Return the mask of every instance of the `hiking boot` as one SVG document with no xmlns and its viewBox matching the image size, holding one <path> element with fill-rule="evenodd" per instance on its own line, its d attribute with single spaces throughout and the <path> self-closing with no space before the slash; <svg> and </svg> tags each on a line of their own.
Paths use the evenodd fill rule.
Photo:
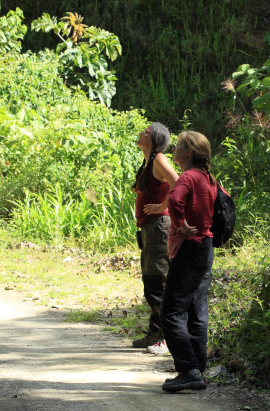
<svg viewBox="0 0 270 411">
<path fill-rule="evenodd" d="M 146 352 L 156 355 L 162 354 L 166 354 L 169 351 L 165 340 L 163 339 L 152 345 L 151 345 L 146 348 Z"/>
<path fill-rule="evenodd" d="M 176 378 L 174 377 L 175 378 L 169 377 L 171 378 L 166 378 L 165 381 L 165 383 L 172 381 Z M 203 379 L 206 385 L 207 385 L 206 380 L 204 377 L 204 374 L 201 372 Z M 178 376 L 180 375 L 179 373 Z"/>
<path fill-rule="evenodd" d="M 167 379 L 162 386 L 162 390 L 169 392 L 175 392 L 186 389 L 198 390 L 207 388 L 206 387 L 206 385 L 204 381 L 203 377 L 201 373 L 198 369 L 192 369 L 187 372 L 188 373 L 183 373 L 177 376 L 173 379 Z"/>
<path fill-rule="evenodd" d="M 172 378 L 167 378 L 165 379 L 165 383 L 167 383 L 174 380 L 175 378 L 176 377 Z"/>
<path fill-rule="evenodd" d="M 156 344 L 159 340 L 160 342 L 160 334 L 158 333 L 154 333 L 152 334 L 146 334 L 146 336 L 140 339 L 134 340 L 133 340 L 132 344 L 134 348 L 148 348 L 146 347 Z"/>
</svg>

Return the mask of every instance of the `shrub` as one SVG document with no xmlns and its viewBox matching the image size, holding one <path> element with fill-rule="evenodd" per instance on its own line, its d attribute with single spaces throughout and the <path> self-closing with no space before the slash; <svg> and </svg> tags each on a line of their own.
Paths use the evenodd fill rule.
<svg viewBox="0 0 270 411">
<path fill-rule="evenodd" d="M 38 54 L 8 55 L 0 63 L 0 161 L 1 165 L 0 212 L 3 217 L 13 216 L 13 221 L 21 231 L 22 235 L 40 237 L 47 241 L 62 241 L 65 236 L 84 237 L 91 246 L 114 246 L 131 240 L 135 230 L 134 217 L 134 197 L 131 190 L 135 170 L 141 160 L 141 155 L 136 146 L 137 133 L 146 126 L 147 121 L 138 110 L 119 112 L 112 110 L 101 104 L 91 102 L 84 93 L 79 91 L 71 93 L 57 73 L 58 60 L 52 51 Z M 55 208 L 61 210 L 64 221 L 60 223 L 55 215 Z M 93 199 L 88 201 L 86 193 Z M 58 192 L 51 188 L 58 187 Z M 8 78 L 3 74 L 9 72 Z M 12 215 L 13 207 L 17 208 Z"/>
<path fill-rule="evenodd" d="M 59 63 L 59 71 L 65 80 L 65 82 L 71 86 L 75 86 L 88 92 L 89 98 L 93 100 L 97 99 L 101 102 L 110 105 L 112 96 L 116 93 L 115 85 L 116 77 L 113 71 L 109 70 L 107 59 L 114 61 L 120 55 L 122 50 L 118 37 L 107 31 L 93 26 L 89 27 L 82 23 L 83 17 L 70 12 L 58 22 L 56 17 L 51 18 L 49 14 L 45 12 L 39 19 L 32 21 L 32 29 L 36 31 L 42 31 L 46 33 L 53 30 L 61 41 L 56 48 L 56 53 Z"/>
<path fill-rule="evenodd" d="M 15 11 L 10 10 L 6 16 L 0 17 L 0 55 L 11 51 L 16 52 L 21 52 L 21 41 L 24 37 L 27 31 L 27 26 L 23 24 L 24 17 L 23 13 L 21 9 L 17 7 Z"/>
<path fill-rule="evenodd" d="M 259 230 L 265 236 L 269 236 L 269 206 L 270 196 L 269 192 L 270 180 L 269 174 L 270 128 L 270 76 L 270 59 L 260 68 L 252 68 L 247 64 L 241 65 L 236 72 L 232 74 L 233 79 L 238 79 L 238 86 L 231 78 L 222 83 L 225 89 L 233 94 L 231 109 L 228 113 L 228 135 L 222 143 L 223 148 L 214 159 L 214 166 L 217 176 L 221 176 L 223 184 L 236 197 L 238 213 L 238 237 L 249 235 Z"/>
</svg>

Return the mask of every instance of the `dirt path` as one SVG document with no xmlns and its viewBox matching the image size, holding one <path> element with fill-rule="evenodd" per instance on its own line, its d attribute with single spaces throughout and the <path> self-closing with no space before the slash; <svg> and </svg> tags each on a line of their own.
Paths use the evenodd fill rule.
<svg viewBox="0 0 270 411">
<path fill-rule="evenodd" d="M 128 342 L 104 332 L 99 325 L 66 323 L 64 313 L 52 309 L 46 310 L 30 301 L 23 300 L 23 295 L 12 291 L 0 291 L 0 334 L 1 339 L 0 358 L 0 411 L 60 411 L 65 410 L 90 411 L 230 411 L 239 409 L 262 410 L 262 408 L 243 408 L 245 401 L 238 402 L 228 393 L 221 393 L 210 387 L 204 392 L 189 392 L 174 394 L 163 393 L 160 386 L 164 379 L 172 375 L 157 370 L 163 366 L 164 358 L 154 357 L 131 348 Z"/>
</svg>

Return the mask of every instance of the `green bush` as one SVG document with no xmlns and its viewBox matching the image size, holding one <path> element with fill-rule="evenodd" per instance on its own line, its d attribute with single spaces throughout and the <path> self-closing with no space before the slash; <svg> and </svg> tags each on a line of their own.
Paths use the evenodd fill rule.
<svg viewBox="0 0 270 411">
<path fill-rule="evenodd" d="M 24 124 L 28 124 L 32 122 L 43 124 L 46 120 L 46 113 L 48 110 L 48 106 L 54 106 L 62 102 L 67 102 L 71 94 L 71 90 L 68 89 L 59 75 L 59 62 L 55 53 L 48 50 L 37 55 L 30 52 L 20 55 L 11 53 L 6 54 L 0 58 L 0 100 L 11 113 L 16 114 L 20 111 L 18 118 L 23 120 Z"/>
<path fill-rule="evenodd" d="M 131 240 L 135 232 L 134 215 L 134 196 L 131 189 L 135 170 L 141 160 L 141 154 L 137 148 L 136 143 L 138 133 L 148 123 L 139 110 L 120 112 L 107 108 L 104 104 L 92 102 L 81 89 L 68 87 L 63 78 L 63 53 L 67 55 L 66 51 L 57 52 L 46 50 L 37 54 L 29 52 L 22 54 L 15 52 L 4 53 L 0 60 L 0 164 L 1 168 L 0 215 L 5 218 L 13 216 L 13 223 L 20 229 L 23 236 L 36 236 L 48 241 L 63 241 L 64 237 L 83 238 L 94 246 L 114 246 Z M 121 49 L 117 39 L 113 34 L 91 27 L 86 30 L 87 39 L 92 55 L 103 52 L 113 60 Z M 76 62 L 69 61 L 69 69 L 78 67 Z M 61 22 L 59 27 L 68 36 Z M 38 29 L 42 22 L 36 22 L 35 28 Z M 76 42 L 70 49 L 79 47 Z M 106 95 L 110 100 L 110 91 Z"/>
<path fill-rule="evenodd" d="M 31 27 L 37 32 L 42 31 L 46 33 L 53 30 L 61 41 L 56 48 L 56 53 L 59 64 L 59 71 L 67 84 L 87 91 L 91 100 L 97 99 L 101 102 L 109 106 L 112 98 L 116 91 L 115 86 L 116 77 L 113 71 L 109 70 L 107 59 L 114 61 L 122 51 L 118 37 L 107 31 L 93 26 L 89 27 L 82 23 L 83 18 L 76 13 L 69 12 L 58 22 L 56 17 L 52 17 L 47 13 L 43 13 L 41 17 L 33 21 Z"/>
<path fill-rule="evenodd" d="M 215 278 L 210 299 L 211 317 L 210 336 L 212 343 L 221 346 L 225 364 L 232 372 L 237 372 L 239 376 L 259 385 L 269 386 L 269 354 L 270 300 L 269 218 L 270 186 L 269 169 L 270 136 L 269 131 L 270 117 L 269 80 L 270 66 L 269 60 L 260 68 L 252 68 L 247 64 L 241 65 L 233 76 L 236 81 L 229 79 L 222 83 L 224 88 L 232 93 L 231 106 L 228 115 L 228 134 L 223 143 L 219 154 L 214 157 L 213 170 L 221 182 L 235 198 L 237 207 L 237 223 L 234 241 L 239 247 L 218 252 L 214 273 Z"/>
<path fill-rule="evenodd" d="M 214 278 L 209 300 L 210 306 L 210 345 L 218 347 L 221 352 L 224 363 L 229 370 L 237 373 L 241 377 L 259 385 L 269 386 L 269 357 L 270 353 L 269 346 L 270 308 L 270 257 L 269 242 L 257 234 L 252 238 L 246 238 L 241 247 L 226 251 L 222 250 L 217 251 L 213 272 Z"/>
<path fill-rule="evenodd" d="M 41 193 L 53 184 L 60 183 L 63 191 L 64 200 L 69 199 L 80 199 L 84 192 L 89 188 L 97 194 L 103 190 L 104 184 L 110 187 L 131 187 L 134 176 L 134 170 L 142 158 L 136 146 L 137 133 L 146 125 L 146 119 L 136 110 L 120 113 L 89 101 L 85 96 L 79 93 L 69 97 L 68 102 L 42 108 L 41 113 L 35 111 L 31 108 L 26 108 L 15 115 L 10 113 L 4 108 L 0 113 L 1 125 L 0 129 L 1 139 L 0 147 L 1 153 L 2 177 L 0 210 L 2 215 L 12 208 L 12 203 L 7 204 L 10 200 L 15 201 L 22 198 L 25 187 L 31 191 Z M 33 120 L 28 119 L 32 116 Z"/>
<path fill-rule="evenodd" d="M 236 199 L 238 217 L 237 228 L 238 238 L 242 239 L 247 235 L 255 235 L 258 231 L 268 238 L 270 232 L 269 217 L 269 210 L 270 194 L 269 190 L 270 182 L 269 168 L 270 136 L 270 59 L 260 68 L 252 68 L 247 64 L 242 64 L 232 76 L 234 80 L 229 79 L 223 82 L 224 89 L 230 92 L 233 98 L 228 113 L 228 134 L 222 144 L 223 147 L 215 157 L 213 163 L 213 169 L 224 185 Z"/>
<path fill-rule="evenodd" d="M 270 231 L 269 220 L 269 208 L 270 196 L 269 192 L 270 180 L 268 169 L 270 144 L 268 133 L 254 125 L 254 123 L 249 116 L 245 116 L 238 127 L 224 140 L 223 145 L 224 149 L 217 155 L 213 158 L 213 170 L 221 182 L 232 195 L 236 201 L 237 209 L 237 222 L 235 238 L 242 239 L 247 235 L 257 234 L 255 232 L 263 232 L 265 236 L 269 236 Z"/>
<path fill-rule="evenodd" d="M 20 52 L 22 47 L 21 45 L 21 41 L 24 37 L 27 31 L 27 26 L 23 24 L 24 17 L 23 13 L 21 9 L 17 7 L 15 11 L 10 10 L 6 16 L 0 17 L 0 54 L 6 53 L 12 51 L 16 52 Z"/>
</svg>

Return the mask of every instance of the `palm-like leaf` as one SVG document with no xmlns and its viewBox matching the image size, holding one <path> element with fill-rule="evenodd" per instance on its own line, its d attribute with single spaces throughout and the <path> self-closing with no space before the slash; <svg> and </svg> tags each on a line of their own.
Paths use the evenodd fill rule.
<svg viewBox="0 0 270 411">
<path fill-rule="evenodd" d="M 67 12 L 67 15 L 62 18 L 61 20 L 66 22 L 66 23 L 63 30 L 64 32 L 67 37 L 72 33 L 71 38 L 74 43 L 75 43 L 79 42 L 77 41 L 82 38 L 88 26 L 87 25 L 82 23 L 82 22 L 84 18 L 76 13 L 73 14 L 72 12 Z"/>
</svg>

